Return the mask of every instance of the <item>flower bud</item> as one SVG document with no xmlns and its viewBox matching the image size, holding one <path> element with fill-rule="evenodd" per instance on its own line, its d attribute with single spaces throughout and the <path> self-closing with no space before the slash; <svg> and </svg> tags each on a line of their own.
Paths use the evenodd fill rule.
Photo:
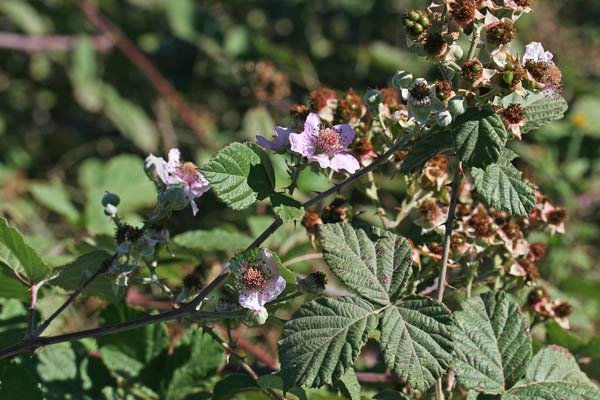
<svg viewBox="0 0 600 400">
<path fill-rule="evenodd" d="M 465 113 L 467 107 L 466 100 L 464 97 L 459 95 L 460 96 L 455 96 L 451 98 L 448 102 L 448 109 L 452 115 L 457 116 Z"/>
<path fill-rule="evenodd" d="M 363 99 L 364 102 L 371 113 L 377 115 L 379 112 L 379 105 L 383 99 L 383 95 L 380 91 L 373 89 L 369 89 L 365 95 Z"/>
<path fill-rule="evenodd" d="M 243 323 L 250 327 L 264 325 L 268 318 L 268 312 L 265 307 L 260 310 L 255 310 L 249 309 L 243 314 L 241 319 Z"/>
<path fill-rule="evenodd" d="M 107 204 L 104 209 L 104 214 L 112 218 L 115 218 L 117 215 L 118 211 L 117 207 L 112 204 Z"/>
<path fill-rule="evenodd" d="M 413 81 L 414 80 L 413 75 L 407 72 L 402 70 L 398 70 L 392 79 L 392 85 L 397 88 L 399 89 L 403 88 L 407 88 Z"/>
<path fill-rule="evenodd" d="M 327 283 L 327 278 L 323 272 L 318 271 L 310 274 L 303 279 L 299 279 L 297 287 L 300 291 L 307 293 L 311 293 L 318 294 L 324 291 Z"/>
<path fill-rule="evenodd" d="M 185 209 L 188 206 L 189 202 L 182 188 L 178 187 L 171 187 L 163 192 L 159 193 L 158 197 L 158 201 L 159 207 L 167 211 L 176 211 Z"/>
<path fill-rule="evenodd" d="M 108 192 L 106 192 L 101 201 L 103 206 L 105 207 L 110 204 L 114 206 L 118 206 L 120 202 L 120 199 L 118 195 Z"/>
<path fill-rule="evenodd" d="M 452 116 L 450 112 L 446 110 L 445 111 L 439 112 L 436 117 L 436 121 L 438 125 L 442 127 L 446 127 L 450 125 L 452 122 Z"/>
</svg>

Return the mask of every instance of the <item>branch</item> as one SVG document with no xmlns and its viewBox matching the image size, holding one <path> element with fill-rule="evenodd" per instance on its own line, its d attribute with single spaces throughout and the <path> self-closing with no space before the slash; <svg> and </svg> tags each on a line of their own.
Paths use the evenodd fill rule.
<svg viewBox="0 0 600 400">
<path fill-rule="evenodd" d="M 63 35 L 31 36 L 4 32 L 0 32 L 0 48 L 22 51 L 28 53 L 35 53 L 47 51 L 69 51 L 73 49 L 77 39 L 71 36 Z M 113 42 L 109 35 L 103 34 L 95 36 L 91 39 L 92 46 L 98 51 L 103 53 L 113 49 Z"/>
<path fill-rule="evenodd" d="M 159 71 L 142 52 L 115 24 L 102 14 L 98 8 L 92 1 L 86 0 L 79 0 L 78 4 L 84 14 L 90 23 L 101 32 L 111 38 L 114 43 L 129 60 L 139 69 L 155 88 L 166 100 L 169 104 L 179 115 L 181 119 L 196 135 L 202 144 L 210 149 L 215 147 L 213 142 L 202 127 L 200 121 L 193 110 L 175 89 L 167 79 L 165 79 Z"/>
<path fill-rule="evenodd" d="M 188 314 L 195 319 L 235 318 L 239 316 L 239 312 L 202 312 L 190 311 L 183 309 L 178 309 L 155 315 L 150 315 L 134 320 L 102 327 L 61 335 L 46 337 L 38 337 L 32 340 L 24 341 L 0 350 L 0 359 L 13 356 L 29 350 L 34 350 L 40 347 L 63 342 L 73 341 L 85 338 L 96 337 L 100 337 L 108 334 L 121 332 L 137 328 L 156 323 L 180 318 Z"/>
</svg>

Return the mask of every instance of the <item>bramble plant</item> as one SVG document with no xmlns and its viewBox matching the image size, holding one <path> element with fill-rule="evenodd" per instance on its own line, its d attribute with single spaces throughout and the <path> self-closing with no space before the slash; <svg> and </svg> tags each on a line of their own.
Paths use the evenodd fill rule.
<svg viewBox="0 0 600 400">
<path fill-rule="evenodd" d="M 101 388 L 105 399 L 156 399 L 229 398 L 239 391 L 258 391 L 269 398 L 326 398 L 336 392 L 349 399 L 495 399 L 594 400 L 600 398 L 599 388 L 581 371 L 576 359 L 564 348 L 555 345 L 532 348 L 531 327 L 549 319 L 568 330 L 571 305 L 550 296 L 538 279 L 537 261 L 547 253 L 543 238 L 564 233 L 565 209 L 555 206 L 513 163 L 518 156 L 509 146 L 531 131 L 563 117 L 568 105 L 561 96 L 562 76 L 552 54 L 538 42 L 517 46 L 515 22 L 531 9 L 529 0 L 448 0 L 407 12 L 401 19 L 411 52 L 438 67 L 440 79 L 430 83 L 415 72 L 396 71 L 387 88 L 369 90 L 361 97 L 352 89 L 340 94 L 324 87 L 313 92 L 308 103 L 292 106 L 290 126 L 276 127 L 273 137 L 263 131 L 253 143 L 232 143 L 220 150 L 203 166 L 189 161 L 175 148 L 166 157 L 148 155 L 142 168 L 157 190 L 154 209 L 138 224 L 122 218 L 120 193 L 108 193 L 96 200 L 115 229 L 112 243 L 91 242 L 74 262 L 52 269 L 6 219 L 0 219 L 0 261 L 29 292 L 28 321 L 23 338 L 0 350 L 0 358 L 12 359 L 0 365 L 0 380 L 19 379 L 31 385 L 28 351 L 40 360 L 36 371 L 49 385 L 28 389 L 26 399 L 52 398 L 52 383 L 84 374 L 92 387 L 87 364 L 74 371 L 51 371 L 65 359 L 81 358 L 82 348 L 97 355 L 86 363 L 101 364 L 118 384 Z M 272 222 L 254 224 L 255 240 L 226 228 L 183 232 L 172 225 L 175 212 L 201 218 L 208 191 L 235 212 L 259 205 L 272 211 Z M 104 311 L 97 328 L 47 335 L 50 326 L 81 296 L 96 296 L 115 304 Z M 218 276 L 202 265 L 176 285 L 160 277 L 161 266 L 180 258 L 195 263 L 203 250 L 217 255 Z M 118 307 L 127 292 L 140 294 L 141 287 L 153 292 L 167 310 L 145 314 Z M 278 335 L 279 364 L 243 337 L 244 333 L 257 326 L 266 335 Z M 376 345 L 386 372 L 373 383 L 358 356 Z M 39 321 L 38 298 L 51 289 L 68 291 L 66 301 Z M 300 184 L 300 177 L 309 171 L 327 178 L 330 188 L 316 192 Z M 388 185 L 405 185 L 407 195 L 398 206 L 388 200 Z M 217 371 L 232 362 L 248 375 L 228 374 L 218 382 Z M 328 269 L 321 271 L 306 267 L 307 263 L 321 257 Z M 295 253 L 289 252 L 295 241 L 310 242 Z M 351 199 L 342 194 L 352 187 L 355 194 Z M 238 345 L 248 354 L 247 358 L 237 352 Z"/>
</svg>

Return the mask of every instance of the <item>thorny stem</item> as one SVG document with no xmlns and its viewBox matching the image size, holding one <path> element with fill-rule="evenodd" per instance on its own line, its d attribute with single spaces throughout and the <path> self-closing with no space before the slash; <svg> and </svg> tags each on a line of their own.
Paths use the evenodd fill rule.
<svg viewBox="0 0 600 400">
<path fill-rule="evenodd" d="M 226 314 L 230 317 L 235 317 L 238 313 L 206 313 L 195 311 L 198 306 L 206 297 L 210 293 L 224 283 L 229 273 L 228 268 L 209 284 L 191 301 L 179 309 L 141 318 L 131 321 L 73 333 L 47 337 L 38 337 L 58 315 L 73 302 L 80 293 L 104 271 L 100 268 L 75 291 L 69 297 L 66 302 L 49 317 L 33 334 L 33 339 L 15 344 L 0 350 L 0 359 L 9 357 L 47 345 L 76 340 L 89 337 L 98 337 L 113 333 L 129 330 L 150 324 L 179 318 L 189 314 L 193 317 L 206 318 L 218 317 Z M 388 161 L 393 154 L 410 139 L 411 135 L 406 135 L 401 138 L 381 156 L 370 164 L 336 185 L 303 203 L 303 207 L 309 207 L 319 202 L 323 199 L 339 191 L 346 186 L 361 178 L 365 174 Z M 248 248 L 258 247 L 274 233 L 284 222 L 277 217 L 270 226 L 260 235 L 254 241 Z"/>
<path fill-rule="evenodd" d="M 460 170 L 457 165 L 452 185 L 451 201 L 449 206 L 447 219 L 445 223 L 445 233 L 443 241 L 442 250 L 441 268 L 438 280 L 438 294 L 437 301 L 442 304 L 446 282 L 447 267 L 451 240 L 452 230 L 453 232 L 454 219 L 462 176 Z M 436 400 L 445 400 L 442 378 L 438 378 L 436 385 Z"/>
</svg>

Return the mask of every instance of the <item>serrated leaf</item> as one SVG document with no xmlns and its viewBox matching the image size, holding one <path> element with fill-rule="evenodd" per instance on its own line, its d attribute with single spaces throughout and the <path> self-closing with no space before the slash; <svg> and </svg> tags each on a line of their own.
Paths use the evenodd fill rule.
<svg viewBox="0 0 600 400">
<path fill-rule="evenodd" d="M 0 261 L 27 280 L 32 283 L 37 283 L 42 280 L 50 273 L 51 269 L 40 257 L 33 248 L 26 243 L 21 233 L 11 226 L 6 219 L 0 217 Z"/>
<path fill-rule="evenodd" d="M 283 380 L 280 375 L 280 372 L 275 374 L 271 374 L 260 376 L 257 380 L 259 387 L 265 389 L 275 389 L 284 391 L 284 384 Z M 308 400 L 307 394 L 302 387 L 295 386 L 287 390 L 287 395 L 292 394 L 300 400 Z"/>
<path fill-rule="evenodd" d="M 395 306 L 390 307 L 385 310 L 381 322 L 381 345 L 386 364 L 406 383 L 418 390 L 425 391 L 447 370 L 450 361 L 453 348 L 452 336 L 453 320 L 451 313 L 445 306 L 425 297 L 413 295 L 403 299 Z"/>
<path fill-rule="evenodd" d="M 294 385 L 316 387 L 328 384 L 332 384 L 343 376 L 352 367 L 367 339 L 368 333 L 375 328 L 377 319 L 372 305 L 358 297 L 338 297 L 334 298 L 317 298 L 303 305 L 284 326 L 283 333 L 279 348 L 282 374 L 287 387 Z"/>
<path fill-rule="evenodd" d="M 504 163 L 494 164 L 488 165 L 485 169 L 473 168 L 472 173 L 474 180 L 476 190 L 484 199 L 489 206 L 507 212 L 511 215 L 528 216 L 533 208 L 536 202 L 533 185 L 521 179 L 521 172 L 514 167 L 509 161 Z"/>
<path fill-rule="evenodd" d="M 545 323 L 546 333 L 546 338 L 545 343 L 549 345 L 551 344 L 556 345 L 567 348 L 571 353 L 577 353 L 581 349 L 585 347 L 585 342 L 580 338 L 575 335 L 571 332 L 564 329 L 557 323 L 553 321 L 549 321 Z"/>
<path fill-rule="evenodd" d="M 593 387 L 576 383 L 562 382 L 533 382 L 535 383 L 524 384 L 513 388 L 502 396 L 502 400 L 598 400 L 600 397 L 600 391 Z"/>
<path fill-rule="evenodd" d="M 431 132 L 417 138 L 412 145 L 406 157 L 402 162 L 400 169 L 401 174 L 410 174 L 418 171 L 432 158 L 438 154 L 453 148 L 452 136 L 446 131 L 441 132 Z"/>
<path fill-rule="evenodd" d="M 220 199 L 233 209 L 240 210 L 248 207 L 259 199 L 263 199 L 273 193 L 274 187 L 274 172 L 267 154 L 260 148 L 253 144 L 232 143 L 218 152 L 216 156 L 205 166 L 200 169 L 210 183 L 212 188 Z"/>
<path fill-rule="evenodd" d="M 58 381 L 64 381 L 75 380 L 78 371 L 78 367 L 75 353 L 72 348 L 70 343 L 60 343 L 49 347 L 40 352 L 38 356 L 39 363 L 37 364 L 36 369 L 43 382 Z"/>
<path fill-rule="evenodd" d="M 451 133 L 454 141 L 457 154 L 459 159 L 466 165 L 476 167 L 484 167 L 498 160 L 507 140 L 508 135 L 500 117 L 490 109 L 482 109 L 470 108 L 466 113 L 459 116 L 454 123 Z"/>
<path fill-rule="evenodd" d="M 544 98 L 526 106 L 525 105 L 526 119 L 525 125 L 521 129 L 521 133 L 526 133 L 532 130 L 537 129 L 553 121 L 562 119 L 568 107 L 565 99 L 560 96 L 558 96 L 551 98 Z"/>
<path fill-rule="evenodd" d="M 272 195 L 271 194 L 270 199 L 272 203 L 275 214 L 285 222 L 292 221 L 300 221 L 304 216 L 304 209 L 300 202 L 285 194 L 281 193 L 276 193 Z"/>
<path fill-rule="evenodd" d="M 456 313 L 457 326 L 454 331 L 455 353 L 452 363 L 452 367 L 456 374 L 457 379 L 465 388 L 493 394 L 498 394 L 510 387 L 524 375 L 532 353 L 530 329 L 517 304 L 510 300 L 504 292 L 488 292 L 480 296 L 471 298 L 463 303 L 463 310 Z"/>
<path fill-rule="evenodd" d="M 346 371 L 346 373 L 336 382 L 335 386 L 339 388 L 344 398 L 352 400 L 361 400 L 361 387 L 356 375 L 355 370 L 351 368 Z"/>
<path fill-rule="evenodd" d="M 252 242 L 252 238 L 245 234 L 234 230 L 229 230 L 221 228 L 216 228 L 211 230 L 197 230 L 185 232 L 174 237 L 172 241 L 179 246 L 193 250 L 200 251 L 222 251 L 233 250 L 247 247 Z"/>
<path fill-rule="evenodd" d="M 26 368 L 18 364 L 11 360 L 2 360 L 0 363 L 0 398 L 14 400 L 41 400 L 44 398 L 38 384 Z"/>
<path fill-rule="evenodd" d="M 165 375 L 163 379 L 167 388 L 164 396 L 165 400 L 177 400 L 182 399 L 195 392 L 202 383 L 202 381 L 217 373 L 218 368 L 225 362 L 225 351 L 210 335 L 199 330 L 189 330 L 178 343 L 176 347 L 169 353 L 164 370 Z"/>
<path fill-rule="evenodd" d="M 550 346 L 542 349 L 534 356 L 526 371 L 525 378 L 525 382 L 548 382 L 552 381 L 559 382 L 563 382 L 578 383 L 586 385 L 593 385 L 589 379 L 580 369 L 573 355 L 564 348 L 559 346 Z"/>
<path fill-rule="evenodd" d="M 412 261 L 412 249 L 405 239 L 392 233 L 373 228 L 355 228 L 351 225 L 346 223 L 320 225 L 318 232 L 319 239 L 322 247 L 324 259 L 333 272 L 345 285 L 354 290 L 364 298 L 377 303 L 385 305 L 396 299 L 405 288 L 412 273 L 411 267 Z"/>
<path fill-rule="evenodd" d="M 112 257 L 109 253 L 102 251 L 95 251 L 79 257 L 66 265 L 55 270 L 59 275 L 51 281 L 52 284 L 60 287 L 66 290 L 71 291 L 78 289 L 88 276 L 97 271 L 108 258 Z M 85 288 L 83 293 L 88 296 L 95 296 L 113 302 L 119 300 L 124 291 L 115 294 L 112 281 L 103 276 L 99 276 L 89 285 Z"/>
</svg>

